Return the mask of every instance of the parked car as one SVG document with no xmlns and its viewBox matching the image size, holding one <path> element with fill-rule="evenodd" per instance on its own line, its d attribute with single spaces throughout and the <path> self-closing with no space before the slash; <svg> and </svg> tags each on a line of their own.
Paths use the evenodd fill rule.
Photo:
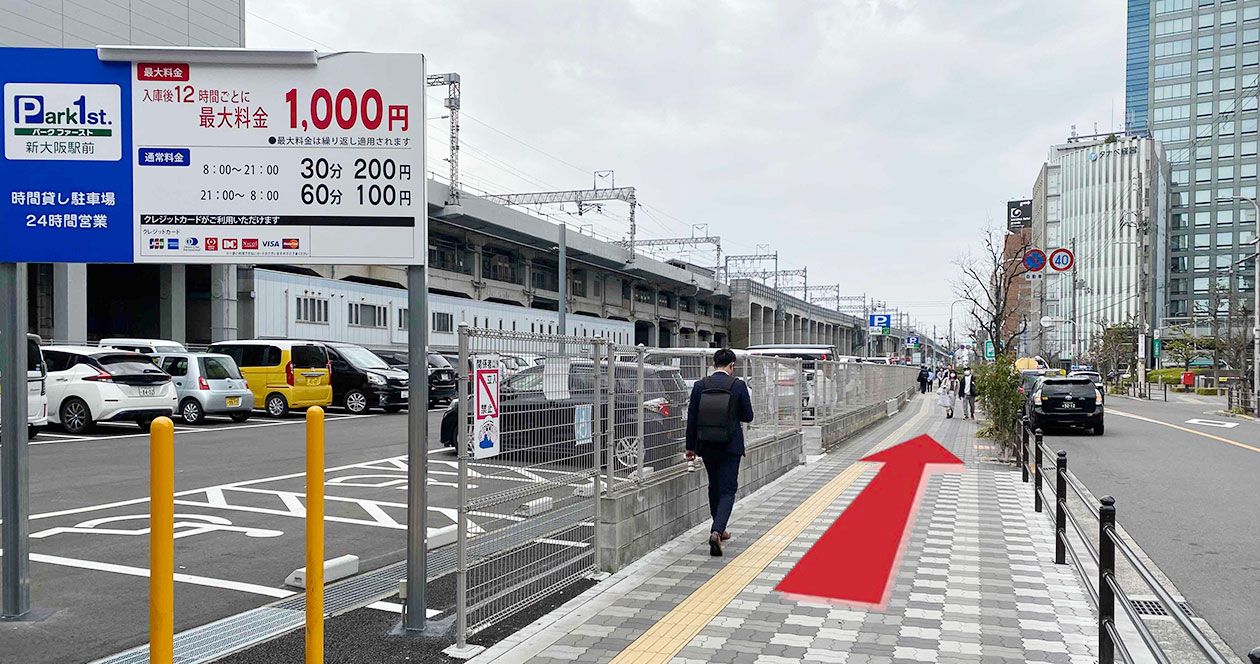
<svg viewBox="0 0 1260 664">
<path fill-rule="evenodd" d="M 178 398 L 176 415 L 188 424 L 200 424 L 207 415 L 228 415 L 234 422 L 244 422 L 251 416 L 254 406 L 254 395 L 232 358 L 225 354 L 195 353 L 158 354 L 155 359 L 159 367 L 172 377 Z"/>
<path fill-rule="evenodd" d="M 1049 376 L 1060 376 L 1064 375 L 1064 371 L 1060 369 L 1027 369 L 1020 371 L 1021 383 L 1018 391 L 1025 396 L 1026 401 L 1029 399 L 1034 387 L 1039 379 Z"/>
<path fill-rule="evenodd" d="M 1090 429 L 1094 435 L 1104 435 L 1104 408 L 1102 394 L 1088 377 L 1056 376 L 1046 376 L 1038 379 L 1025 405 L 1027 417 L 1034 428 L 1046 429 L 1055 426 L 1070 426 Z"/>
<path fill-rule="evenodd" d="M 42 349 L 47 368 L 47 396 L 49 421 L 59 423 L 68 433 L 79 434 L 88 431 L 98 422 L 133 421 L 146 431 L 154 418 L 172 415 L 177 403 L 177 395 L 170 376 L 153 363 L 152 358 L 142 354 L 110 348 L 79 346 L 50 346 Z"/>
<path fill-rule="evenodd" d="M 445 356 L 430 351 L 427 355 L 428 379 L 428 406 L 431 408 L 439 402 L 448 402 L 456 397 L 458 393 L 456 374 L 451 364 Z M 372 351 L 393 366 L 406 372 L 408 365 L 408 353 L 404 351 Z"/>
<path fill-rule="evenodd" d="M 570 362 L 568 374 L 568 398 L 553 398 L 544 392 L 546 365 L 530 367 L 504 380 L 500 389 L 500 445 L 504 453 L 524 451 L 544 453 L 555 458 L 567 459 L 579 464 L 589 463 L 588 446 L 577 439 L 576 414 L 578 407 L 590 404 L 593 387 L 593 361 L 581 359 Z M 685 451 L 684 417 L 689 393 L 676 367 L 649 365 L 645 367 L 644 420 L 644 465 L 649 466 L 666 466 L 681 460 Z M 634 441 L 637 422 L 638 405 L 635 400 L 637 364 L 618 361 L 615 366 L 614 411 L 614 449 L 622 449 L 621 441 Z M 440 429 L 440 440 L 446 447 L 454 447 L 459 404 L 456 398 L 444 413 Z M 600 404 L 601 430 L 606 431 L 609 419 L 606 402 Z M 627 458 L 614 453 L 614 462 L 624 467 Z M 607 363 L 601 363 L 600 370 L 606 372 Z"/>
<path fill-rule="evenodd" d="M 148 355 L 155 355 L 173 353 L 187 353 L 187 348 L 181 343 L 168 340 L 140 338 L 106 338 L 99 341 L 99 346 L 141 353 Z"/>
<path fill-rule="evenodd" d="M 397 412 L 409 404 L 409 375 L 405 368 L 394 367 L 368 349 L 354 344 L 334 342 L 326 344 L 332 373 L 333 402 L 340 405 L 353 414 L 362 414 L 374 407 L 381 407 L 387 412 Z"/>
<path fill-rule="evenodd" d="M 46 366 L 40 347 L 41 338 L 36 335 L 27 334 L 27 413 L 28 441 L 36 438 L 39 432 L 47 424 Z"/>
<path fill-rule="evenodd" d="M 240 340 L 213 344 L 209 349 L 210 353 L 228 355 L 233 359 L 254 395 L 255 406 L 261 405 L 269 416 L 277 418 L 286 416 L 290 409 L 331 405 L 333 393 L 330 381 L 331 368 L 325 346 L 317 342 L 292 340 Z"/>
</svg>

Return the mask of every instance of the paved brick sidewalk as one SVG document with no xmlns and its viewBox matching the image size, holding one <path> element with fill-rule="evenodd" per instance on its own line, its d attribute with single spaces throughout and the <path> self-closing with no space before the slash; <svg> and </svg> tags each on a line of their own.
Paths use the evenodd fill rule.
<svg viewBox="0 0 1260 664">
<path fill-rule="evenodd" d="M 703 525 L 672 548 L 627 569 L 561 608 L 548 627 L 499 645 L 474 660 L 477 664 L 521 662 L 840 662 L 851 664 L 890 662 L 1039 662 L 1071 664 L 1097 661 L 1094 619 L 1086 592 L 1069 567 L 1052 564 L 1053 534 L 1049 521 L 1031 511 L 1031 490 L 1010 466 L 988 461 L 987 443 L 975 438 L 975 422 L 945 419 L 928 399 L 908 404 L 906 412 L 854 439 L 834 453 L 737 504 L 731 527 L 736 536 L 721 559 L 709 557 Z M 878 465 L 853 463 L 873 450 L 885 448 L 926 432 L 966 463 L 966 473 L 931 476 L 886 610 L 872 611 L 788 599 L 772 589 L 876 474 Z M 837 490 L 837 480 L 847 484 L 794 539 L 773 549 L 773 558 L 758 559 L 759 551 L 776 537 L 762 537 L 811 497 Z M 736 582 L 723 582 L 742 566 L 752 568 Z M 727 565 L 736 567 L 714 580 Z"/>
</svg>

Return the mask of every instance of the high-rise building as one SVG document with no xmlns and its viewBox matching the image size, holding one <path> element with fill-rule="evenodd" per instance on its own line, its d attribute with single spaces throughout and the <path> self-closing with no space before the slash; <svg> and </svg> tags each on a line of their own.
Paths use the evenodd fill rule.
<svg viewBox="0 0 1260 664">
<path fill-rule="evenodd" d="M 1150 136 L 1164 144 L 1170 167 L 1169 257 L 1164 268 L 1168 282 L 1166 320 L 1151 321 L 1166 328 L 1206 313 L 1215 285 L 1249 291 L 1254 288 L 1254 261 L 1231 273 L 1236 263 L 1252 251 L 1247 245 L 1254 238 L 1256 217 L 1252 202 L 1257 196 L 1257 77 L 1260 72 L 1260 0 L 1128 0 L 1126 80 L 1126 127 L 1130 133 Z"/>
<path fill-rule="evenodd" d="M 1049 264 L 1031 279 L 1040 286 L 1040 297 L 1034 297 L 1030 318 L 1038 323 L 1033 345 L 1048 360 L 1071 364 L 1086 356 L 1092 337 L 1106 327 L 1136 323 L 1142 308 L 1149 328 L 1166 316 L 1167 273 L 1161 268 L 1168 263 L 1168 189 L 1169 167 L 1163 146 L 1157 141 L 1141 136 L 1112 135 L 1104 137 L 1076 138 L 1051 148 L 1033 187 L 1033 212 L 1030 243 L 1053 259 L 1056 250 L 1067 249 L 1075 256 L 1070 269 L 1060 270 Z M 1056 321 L 1050 326 L 1041 329 L 1039 323 L 1043 315 Z M 1141 228 L 1145 228 L 1146 246 L 1140 244 Z"/>
</svg>

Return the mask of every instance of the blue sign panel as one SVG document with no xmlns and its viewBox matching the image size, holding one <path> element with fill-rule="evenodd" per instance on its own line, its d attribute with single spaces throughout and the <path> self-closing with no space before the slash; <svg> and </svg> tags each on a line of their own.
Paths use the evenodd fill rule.
<svg viewBox="0 0 1260 664">
<path fill-rule="evenodd" d="M 133 186 L 130 160 L 132 155 L 130 62 L 102 62 L 94 49 L 28 49 L 0 49 L 0 79 L 3 83 L 3 103 L 0 107 L 3 146 L 0 173 L 0 262 L 83 262 L 86 255 L 93 262 L 131 262 L 133 258 Z"/>
<path fill-rule="evenodd" d="M 891 314 L 872 314 L 868 316 L 869 327 L 891 327 Z"/>
<path fill-rule="evenodd" d="M 593 409 L 592 405 L 587 404 L 575 406 L 574 421 L 574 434 L 575 444 L 590 444 L 592 441 L 592 419 Z"/>
</svg>

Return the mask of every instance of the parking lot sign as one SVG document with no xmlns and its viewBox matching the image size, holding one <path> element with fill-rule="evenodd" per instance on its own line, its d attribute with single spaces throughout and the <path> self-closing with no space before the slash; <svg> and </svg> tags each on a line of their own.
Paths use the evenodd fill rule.
<svg viewBox="0 0 1260 664">
<path fill-rule="evenodd" d="M 870 314 L 868 317 L 868 329 L 870 334 L 875 335 L 888 335 L 891 331 L 891 314 Z"/>
<path fill-rule="evenodd" d="M 0 48 L 0 79 L 3 83 L 3 154 L 0 177 L 9 191 L 0 200 L 0 262 L 201 263 L 423 264 L 427 253 L 427 212 L 424 141 L 424 60 L 422 55 L 201 49 L 160 49 L 161 62 L 137 60 L 149 52 L 123 47 L 93 49 Z"/>
</svg>

